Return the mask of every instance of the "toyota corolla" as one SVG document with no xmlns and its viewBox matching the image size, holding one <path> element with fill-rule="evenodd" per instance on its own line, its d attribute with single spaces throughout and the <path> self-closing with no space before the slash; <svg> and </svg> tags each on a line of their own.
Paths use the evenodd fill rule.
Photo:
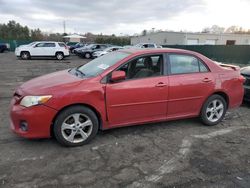
<svg viewBox="0 0 250 188">
<path fill-rule="evenodd" d="M 48 74 L 28 81 L 16 89 L 10 106 L 11 129 L 20 136 L 28 138 L 47 138 L 53 136 L 64 146 L 77 146 L 88 143 L 97 134 L 98 130 L 102 130 L 125 126 L 195 117 L 199 117 L 204 124 L 210 126 L 218 124 L 223 118 L 228 109 L 238 107 L 242 102 L 244 92 L 243 83 L 245 79 L 241 76 L 239 67 L 231 65 L 218 64 L 198 53 L 177 49 L 128 49 L 107 54 L 79 67 Z"/>
</svg>

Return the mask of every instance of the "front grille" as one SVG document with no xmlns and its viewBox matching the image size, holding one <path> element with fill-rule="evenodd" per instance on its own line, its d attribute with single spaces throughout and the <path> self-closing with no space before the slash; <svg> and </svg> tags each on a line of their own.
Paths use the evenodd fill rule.
<svg viewBox="0 0 250 188">
<path fill-rule="evenodd" d="M 13 94 L 15 95 L 13 95 L 15 102 L 15 104 L 19 102 L 22 98 L 23 97 L 18 90 Z"/>
<path fill-rule="evenodd" d="M 21 98 L 22 96 L 16 92 L 15 92 L 13 96 L 17 98 Z"/>
</svg>

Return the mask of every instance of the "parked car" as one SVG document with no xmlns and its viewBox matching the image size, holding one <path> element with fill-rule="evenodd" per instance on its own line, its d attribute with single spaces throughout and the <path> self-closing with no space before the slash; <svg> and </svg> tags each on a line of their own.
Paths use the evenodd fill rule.
<svg viewBox="0 0 250 188">
<path fill-rule="evenodd" d="M 16 48 L 15 53 L 15 54 L 17 57 L 21 57 L 21 59 L 29 59 L 32 57 L 55 57 L 59 60 L 61 60 L 65 57 L 69 56 L 69 50 L 65 43 L 61 42 L 45 41 L 40 41 L 38 42 L 33 42 L 27 45 L 22 45 Z"/>
<path fill-rule="evenodd" d="M 7 45 L 5 44 L 1 44 L 0 42 L 0 53 L 2 53 L 8 50 Z"/>
<path fill-rule="evenodd" d="M 88 59 L 93 57 L 92 54 L 97 51 L 100 51 L 110 46 L 111 45 L 101 44 L 91 44 L 85 47 L 80 50 L 75 51 L 76 54 L 81 57 L 86 58 Z"/>
<path fill-rule="evenodd" d="M 66 44 L 68 47 L 69 48 L 72 46 L 76 45 L 78 42 L 66 42 Z"/>
<path fill-rule="evenodd" d="M 158 46 L 156 44 L 152 43 L 140 43 L 132 47 L 137 48 L 158 48 Z"/>
<path fill-rule="evenodd" d="M 113 128 L 132 125 L 194 117 L 200 117 L 202 122 L 206 125 L 211 126 L 218 124 L 223 118 L 228 109 L 238 107 L 242 102 L 244 91 L 243 87 L 244 77 L 240 75 L 240 70 L 238 66 L 218 64 L 198 53 L 194 52 L 176 49 L 125 49 L 109 53 L 93 60 L 88 63 L 78 67 L 53 73 L 36 78 L 26 82 L 16 89 L 10 106 L 11 128 L 15 133 L 27 138 L 47 138 L 53 135 L 62 145 L 71 146 L 78 146 L 87 143 L 95 136 L 99 129 L 103 130 Z"/>
<path fill-rule="evenodd" d="M 101 51 L 97 51 L 92 54 L 93 57 L 96 58 L 104 55 L 108 53 L 122 49 L 124 48 L 120 46 L 113 46 L 111 47 L 105 48 L 105 49 Z"/>
<path fill-rule="evenodd" d="M 244 87 L 245 91 L 244 100 L 249 101 L 250 101 L 250 66 L 246 67 L 245 67 L 241 69 L 241 73 L 243 77 L 244 76 L 246 80 L 244 83 Z"/>
<path fill-rule="evenodd" d="M 74 53 L 74 50 L 78 48 L 84 47 L 88 44 L 81 43 L 77 43 L 77 44 L 70 46 L 69 49 L 71 53 Z"/>
<path fill-rule="evenodd" d="M 72 53 L 76 54 L 81 53 L 79 52 L 87 48 L 88 45 L 90 45 L 90 44 L 86 44 L 85 46 L 77 48 L 73 50 L 72 49 Z"/>
</svg>

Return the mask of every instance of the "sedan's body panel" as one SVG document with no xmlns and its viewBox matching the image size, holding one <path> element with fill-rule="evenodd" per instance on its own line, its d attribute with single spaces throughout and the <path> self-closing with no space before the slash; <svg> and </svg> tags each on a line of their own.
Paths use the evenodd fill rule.
<svg viewBox="0 0 250 188">
<path fill-rule="evenodd" d="M 242 103 L 243 93 L 242 81 L 240 77 L 239 69 L 234 67 L 223 67 L 215 63 L 211 60 L 198 53 L 176 49 L 165 49 L 143 50 L 130 49 L 121 51 L 128 53 L 128 56 L 109 67 L 95 77 L 81 78 L 74 75 L 70 74 L 68 70 L 61 71 L 37 78 L 23 84 L 15 93 L 20 99 L 11 105 L 12 130 L 23 136 L 32 138 L 37 137 L 41 138 L 50 137 L 50 130 L 54 120 L 61 111 L 70 106 L 75 105 L 85 105 L 94 111 L 97 115 L 99 119 L 101 129 L 106 129 L 123 126 L 168 120 L 199 116 L 202 107 L 207 98 L 215 93 L 222 94 L 227 102 L 229 108 L 237 107 Z M 109 82 L 108 79 L 111 73 L 126 63 L 138 57 L 157 54 L 163 57 L 164 70 L 161 75 L 151 77 L 127 80 L 116 82 Z M 167 56 L 172 53 L 192 55 L 203 62 L 207 66 L 209 71 L 185 74 L 170 74 Z M 26 108 L 19 105 L 21 98 L 28 95 L 52 95 L 52 98 L 44 105 L 40 105 Z M 30 127 L 39 126 L 35 128 L 30 128 L 33 132 L 28 131 L 25 135 L 19 131 L 19 122 L 25 119 L 30 122 Z M 40 123 L 36 123 L 39 118 L 41 119 Z"/>
</svg>

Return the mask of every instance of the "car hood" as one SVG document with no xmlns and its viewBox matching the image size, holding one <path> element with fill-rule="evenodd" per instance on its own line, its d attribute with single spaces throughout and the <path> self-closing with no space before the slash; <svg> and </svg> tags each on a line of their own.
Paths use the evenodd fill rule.
<svg viewBox="0 0 250 188">
<path fill-rule="evenodd" d="M 21 45 L 19 46 L 17 47 L 19 48 L 28 47 L 30 45 Z"/>
<path fill-rule="evenodd" d="M 241 68 L 241 74 L 248 75 L 250 76 L 250 66 L 246 67 Z"/>
<path fill-rule="evenodd" d="M 22 84 L 19 88 L 21 90 L 27 95 L 36 95 L 49 94 L 53 94 L 53 92 L 58 91 L 58 87 L 59 87 L 64 90 L 66 90 L 79 84 L 80 84 L 83 79 L 75 76 L 71 74 L 68 71 L 70 70 L 62 70 L 64 71 L 60 71 L 52 73 L 42 76 L 32 79 Z"/>
</svg>

